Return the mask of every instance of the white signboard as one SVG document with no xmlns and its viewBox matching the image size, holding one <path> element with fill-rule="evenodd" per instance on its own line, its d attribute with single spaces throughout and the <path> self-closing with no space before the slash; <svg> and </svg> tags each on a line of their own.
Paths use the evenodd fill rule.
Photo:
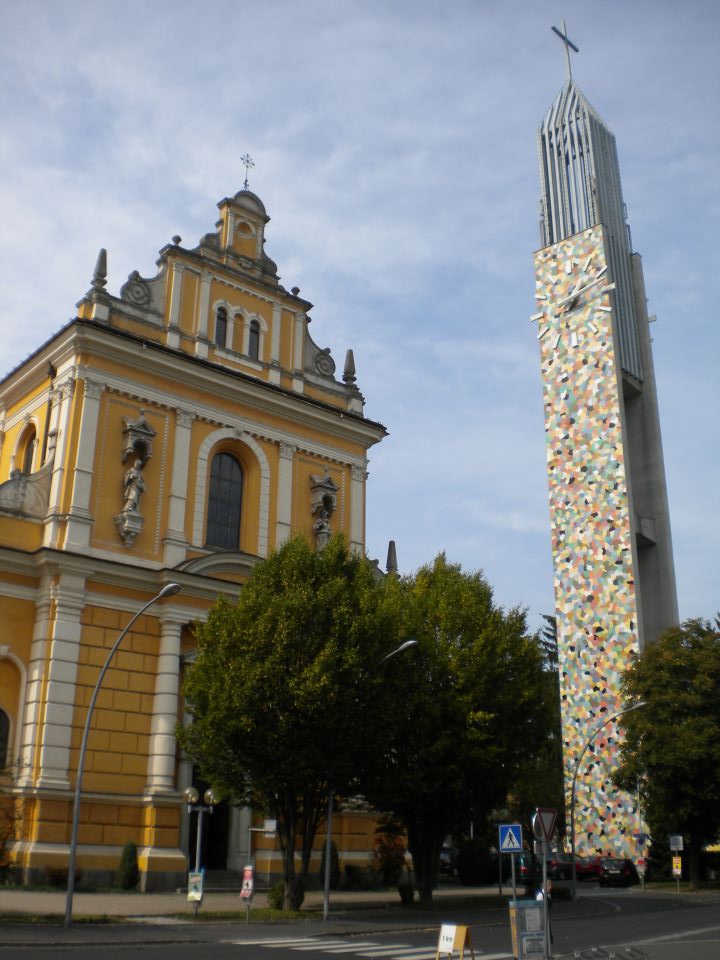
<svg viewBox="0 0 720 960">
<path fill-rule="evenodd" d="M 440 954 L 452 954 L 454 947 L 457 926 L 442 923 L 438 943 L 438 948 L 437 952 Z"/>
<path fill-rule="evenodd" d="M 190 872 L 188 876 L 188 891 L 187 898 L 188 902 L 202 902 L 203 896 L 203 870 L 196 872 Z"/>
<path fill-rule="evenodd" d="M 670 850 L 675 851 L 683 851 L 683 839 L 682 835 L 670 835 L 669 842 Z"/>
</svg>

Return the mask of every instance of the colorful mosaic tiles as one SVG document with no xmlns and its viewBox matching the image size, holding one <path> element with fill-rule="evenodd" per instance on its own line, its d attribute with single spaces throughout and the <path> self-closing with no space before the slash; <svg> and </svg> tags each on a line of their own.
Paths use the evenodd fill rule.
<svg viewBox="0 0 720 960">
<path fill-rule="evenodd" d="M 535 259 L 538 333 L 540 339 L 561 688 L 565 773 L 568 802 L 576 762 L 592 733 L 608 718 L 622 710 L 621 679 L 632 653 L 638 650 L 634 558 L 623 441 L 622 387 L 617 359 L 602 226 L 596 226 L 538 252 Z M 618 729 L 613 722 L 603 728 L 584 757 L 577 778 L 575 815 L 577 852 L 630 855 L 636 852 L 632 835 L 636 827 L 634 799 L 614 789 L 611 778 L 618 761 Z"/>
</svg>

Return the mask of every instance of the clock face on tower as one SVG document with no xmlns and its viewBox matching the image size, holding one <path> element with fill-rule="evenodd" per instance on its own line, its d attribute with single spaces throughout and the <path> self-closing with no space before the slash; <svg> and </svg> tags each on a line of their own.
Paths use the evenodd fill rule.
<svg viewBox="0 0 720 960">
<path fill-rule="evenodd" d="M 579 349 L 608 330 L 612 311 L 608 295 L 615 285 L 607 282 L 607 266 L 605 262 L 601 239 L 593 236 L 592 230 L 541 252 L 538 256 L 538 270 L 536 296 L 539 311 L 530 318 L 538 324 L 538 338 L 542 343 L 543 353 L 548 346 L 553 352 L 562 349 Z"/>
</svg>

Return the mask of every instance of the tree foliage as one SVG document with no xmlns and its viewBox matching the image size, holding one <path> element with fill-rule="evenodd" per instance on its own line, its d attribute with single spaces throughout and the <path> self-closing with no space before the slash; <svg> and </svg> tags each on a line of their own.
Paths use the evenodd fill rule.
<svg viewBox="0 0 720 960">
<path fill-rule="evenodd" d="M 618 786 L 633 793 L 639 783 L 643 810 L 653 837 L 663 838 L 670 834 L 684 834 L 688 851 L 691 885 L 699 883 L 699 854 L 703 845 L 716 839 L 720 830 L 720 617 L 713 622 L 694 618 L 667 631 L 654 643 L 648 645 L 627 671 L 624 680 L 624 692 L 629 703 L 645 701 L 646 706 L 625 715 L 626 736 L 621 749 L 621 764 L 616 779 Z"/>
<path fill-rule="evenodd" d="M 297 908 L 302 901 L 314 838 L 326 811 L 330 790 L 345 791 L 355 780 L 384 728 L 384 700 L 376 694 L 378 679 L 377 663 L 393 648 L 394 635 L 370 561 L 351 554 L 339 535 L 317 554 L 303 537 L 292 538 L 256 568 L 235 604 L 221 597 L 212 609 L 206 623 L 197 627 L 198 653 L 183 686 L 192 724 L 179 732 L 180 741 L 206 780 L 239 802 L 246 802 L 277 819 L 278 838 L 283 854 L 286 908 Z M 300 874 L 296 872 L 294 854 L 298 842 L 301 854 Z"/>
<path fill-rule="evenodd" d="M 390 580 L 385 589 L 385 604 L 393 609 L 402 634 L 418 639 L 418 649 L 406 660 L 401 671 L 387 669 L 385 681 L 397 706 L 390 744 L 383 757 L 381 767 L 367 787 L 368 798 L 381 810 L 392 811 L 405 825 L 422 903 L 430 902 L 438 874 L 440 849 L 445 835 L 463 829 L 471 819 L 480 820 L 503 800 L 522 766 L 543 741 L 546 712 L 544 675 L 537 643 L 526 635 L 525 615 L 520 609 L 502 610 L 493 603 L 492 590 L 480 573 L 464 573 L 440 554 L 431 566 L 422 567 L 413 577 Z"/>
</svg>

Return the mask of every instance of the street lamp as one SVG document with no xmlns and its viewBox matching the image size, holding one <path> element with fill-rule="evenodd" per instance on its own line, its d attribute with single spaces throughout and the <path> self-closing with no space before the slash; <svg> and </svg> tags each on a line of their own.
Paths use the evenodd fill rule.
<svg viewBox="0 0 720 960">
<path fill-rule="evenodd" d="M 89 731 L 95 705 L 104 677 L 117 650 L 135 622 L 148 608 L 163 598 L 177 594 L 181 588 L 178 583 L 170 582 L 161 591 L 137 611 L 120 634 L 107 657 L 98 677 L 88 708 L 78 761 L 73 809 L 73 816 L 69 855 L 65 918 L 64 924 L 67 929 L 72 925 L 72 916 L 75 870 L 76 862 L 81 792 Z"/>
<path fill-rule="evenodd" d="M 576 887 L 577 881 L 575 867 L 576 856 L 575 851 L 575 803 L 576 783 L 580 764 L 586 752 L 602 728 L 622 716 L 646 705 L 646 701 L 640 701 L 606 718 L 597 725 L 584 745 L 582 750 L 575 763 L 571 787 L 570 810 L 571 856 L 571 892 L 572 900 L 575 901 L 577 891 Z"/>
<path fill-rule="evenodd" d="M 195 867 L 194 872 L 199 872 L 201 867 L 202 833 L 203 817 L 205 813 L 212 813 L 214 806 L 218 803 L 218 799 L 212 789 L 207 789 L 203 795 L 203 804 L 198 803 L 199 797 L 199 793 L 196 788 L 191 786 L 184 791 L 184 795 L 187 805 L 188 813 L 193 812 L 198 812 L 195 860 Z"/>
<path fill-rule="evenodd" d="M 329 792 L 326 822 L 325 861 L 323 901 L 323 921 L 327 922 L 329 914 L 330 893 L 331 856 L 332 834 L 332 818 L 334 795 L 334 789 L 331 785 Z M 378 669 L 393 657 L 409 648 L 417 646 L 417 640 L 409 639 L 385 656 L 375 665 L 374 670 Z M 338 740 L 341 734 L 338 733 Z"/>
</svg>

